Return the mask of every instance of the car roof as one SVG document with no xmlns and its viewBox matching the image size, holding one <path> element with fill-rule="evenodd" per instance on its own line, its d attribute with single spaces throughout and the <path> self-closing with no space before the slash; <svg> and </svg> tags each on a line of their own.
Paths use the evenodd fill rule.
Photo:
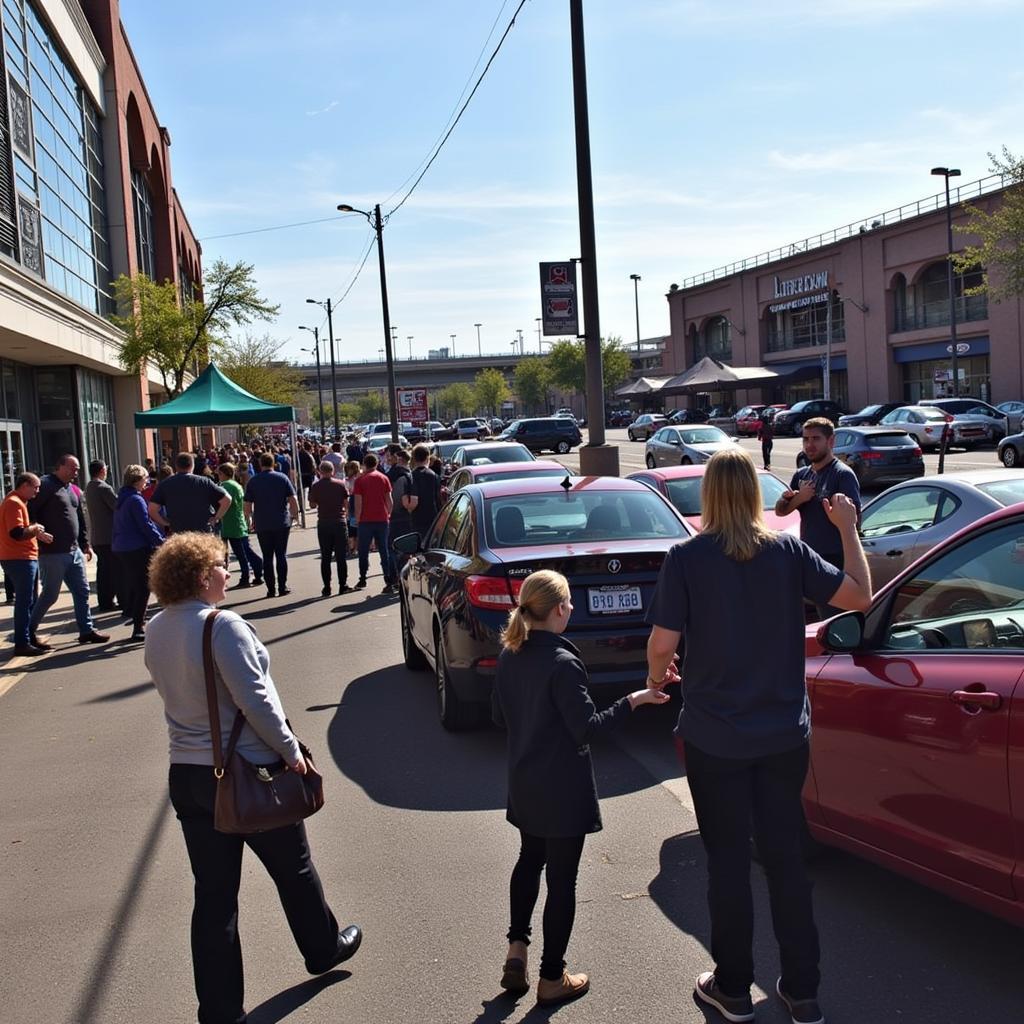
<svg viewBox="0 0 1024 1024">
<path fill-rule="evenodd" d="M 634 479 L 640 475 L 645 474 L 663 480 L 675 480 L 703 476 L 706 470 L 707 464 L 698 465 L 680 465 L 639 470 L 631 474 L 625 479 Z M 759 476 L 774 476 L 782 482 L 778 476 L 770 471 L 761 469 L 756 471 Z"/>
<path fill-rule="evenodd" d="M 920 477 L 898 483 L 877 495 L 867 504 L 872 504 L 891 491 L 897 489 L 905 489 L 909 487 L 943 483 L 952 485 L 950 489 L 955 491 L 967 488 L 976 488 L 980 485 L 1007 480 L 1024 478 L 1024 469 L 1015 470 L 1003 468 L 997 464 L 990 470 L 947 471 L 940 476 Z"/>
<path fill-rule="evenodd" d="M 458 473 L 469 473 L 474 476 L 478 473 L 497 474 L 508 473 L 559 470 L 569 472 L 561 464 L 552 460 L 535 460 L 531 462 L 513 462 L 491 463 L 459 467 Z"/>
<path fill-rule="evenodd" d="M 550 477 L 531 477 L 527 476 L 508 481 L 491 481 L 469 485 L 464 490 L 478 493 L 483 497 L 491 498 L 522 494 L 537 494 L 557 492 L 563 490 L 560 481 Z M 625 478 L 605 476 L 571 476 L 567 470 L 570 486 L 569 490 L 576 493 L 591 492 L 642 492 L 649 493 L 650 489 L 640 482 Z"/>
<path fill-rule="evenodd" d="M 901 430 L 898 424 L 891 424 L 887 425 L 842 426 L 836 428 L 837 433 L 841 430 L 847 432 L 863 435 L 903 433 L 907 434 L 906 430 Z"/>
</svg>

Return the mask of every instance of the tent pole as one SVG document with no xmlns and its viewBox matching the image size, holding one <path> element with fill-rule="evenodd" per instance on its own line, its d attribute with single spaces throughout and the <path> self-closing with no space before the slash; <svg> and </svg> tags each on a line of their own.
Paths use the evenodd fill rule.
<svg viewBox="0 0 1024 1024">
<path fill-rule="evenodd" d="M 298 471 L 298 450 L 296 424 L 293 418 L 290 424 L 290 432 L 292 456 L 291 461 L 292 472 L 299 498 L 300 520 L 302 528 L 306 529 L 306 507 L 304 489 L 302 482 L 301 475 Z"/>
</svg>

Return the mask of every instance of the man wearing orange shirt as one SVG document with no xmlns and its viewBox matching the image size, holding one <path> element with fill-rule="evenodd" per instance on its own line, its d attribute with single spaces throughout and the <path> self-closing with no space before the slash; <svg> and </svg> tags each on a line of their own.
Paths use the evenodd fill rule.
<svg viewBox="0 0 1024 1024">
<path fill-rule="evenodd" d="M 34 645 L 31 641 L 29 621 L 35 598 L 38 569 L 38 542 L 51 543 L 53 539 L 41 524 L 31 524 L 27 503 L 37 495 L 40 487 L 40 479 L 34 473 L 22 472 L 16 479 L 15 489 L 7 495 L 0 505 L 0 557 L 6 578 L 13 580 L 15 590 L 14 619 L 15 655 L 32 656 L 43 653 L 46 648 Z"/>
</svg>

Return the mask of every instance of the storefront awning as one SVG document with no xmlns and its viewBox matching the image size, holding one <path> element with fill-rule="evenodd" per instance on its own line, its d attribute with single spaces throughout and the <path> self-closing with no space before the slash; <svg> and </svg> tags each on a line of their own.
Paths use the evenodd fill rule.
<svg viewBox="0 0 1024 1024">
<path fill-rule="evenodd" d="M 668 380 L 660 390 L 665 394 L 677 394 L 719 390 L 732 390 L 742 387 L 752 387 L 777 381 L 780 375 L 773 370 L 763 367 L 733 367 L 706 356 L 682 373 Z"/>
<path fill-rule="evenodd" d="M 645 395 L 660 391 L 671 378 L 666 377 L 660 378 L 641 377 L 619 388 L 615 392 L 616 397 L 624 397 Z"/>
</svg>

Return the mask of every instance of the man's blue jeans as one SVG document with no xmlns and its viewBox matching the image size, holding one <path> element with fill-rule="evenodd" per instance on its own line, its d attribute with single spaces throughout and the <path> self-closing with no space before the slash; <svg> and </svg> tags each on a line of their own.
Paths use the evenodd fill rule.
<svg viewBox="0 0 1024 1024">
<path fill-rule="evenodd" d="M 372 541 L 376 541 L 377 549 L 380 556 L 382 572 L 386 584 L 392 583 L 391 561 L 389 547 L 389 524 L 385 522 L 359 522 L 358 527 L 358 556 L 359 578 L 365 580 L 369 567 L 369 554 Z"/>
<path fill-rule="evenodd" d="M 77 547 L 68 553 L 40 553 L 39 564 L 41 591 L 32 610 L 30 620 L 30 634 L 35 635 L 43 618 L 58 598 L 62 584 L 66 583 L 73 597 L 75 614 L 79 635 L 84 635 L 95 631 L 89 608 L 90 591 L 82 551 Z"/>
<path fill-rule="evenodd" d="M 5 576 L 14 586 L 14 643 L 19 646 L 24 646 L 30 643 L 29 621 L 35 599 L 35 590 L 38 571 L 38 561 L 25 559 L 3 560 L 2 565 Z"/>
</svg>

